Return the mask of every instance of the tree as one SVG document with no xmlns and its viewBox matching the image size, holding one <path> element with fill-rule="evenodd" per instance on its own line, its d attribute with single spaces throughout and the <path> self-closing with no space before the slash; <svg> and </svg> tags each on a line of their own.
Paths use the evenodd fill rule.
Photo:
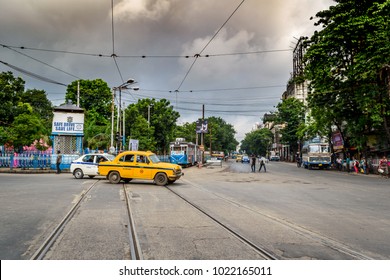
<svg viewBox="0 0 390 280">
<path fill-rule="evenodd" d="M 179 117 L 179 113 L 173 110 L 173 108 L 168 100 L 164 99 L 157 101 L 154 99 L 141 99 L 136 103 L 128 106 L 125 111 L 125 118 L 126 122 L 125 127 L 125 131 L 131 138 L 140 140 L 140 148 L 143 147 L 148 150 L 155 151 L 158 153 L 163 154 L 169 150 L 169 144 L 173 139 L 176 126 L 176 122 Z M 145 137 L 142 145 L 149 143 L 141 147 L 141 136 Z"/>
<path fill-rule="evenodd" d="M 204 145 L 207 150 L 210 146 L 213 151 L 223 151 L 226 155 L 230 152 L 235 151 L 237 146 L 239 143 L 234 137 L 236 132 L 234 128 L 231 124 L 226 123 L 222 118 L 218 117 L 209 117 L 208 120 L 208 133 L 204 134 Z M 191 123 L 186 123 L 176 128 L 175 138 L 185 138 L 186 141 L 196 143 L 196 121 Z M 198 145 L 200 142 L 198 140 Z"/>
<path fill-rule="evenodd" d="M 290 146 L 291 150 L 294 154 L 298 151 L 298 144 L 301 139 L 299 137 L 299 131 L 304 123 L 305 112 L 306 110 L 304 104 L 296 98 L 289 98 L 285 99 L 280 103 L 277 106 L 278 111 L 276 113 L 276 123 L 284 124 L 284 128 L 281 129 L 281 143 L 285 144 Z"/>
<path fill-rule="evenodd" d="M 271 145 L 273 141 L 273 136 L 272 132 L 268 129 L 266 128 L 262 128 L 264 129 L 259 129 L 246 134 L 244 140 L 242 140 L 241 146 L 241 150 L 244 151 L 249 154 L 261 155 L 266 156 L 268 151 L 270 150 Z"/>
<path fill-rule="evenodd" d="M 0 126 L 9 126 L 13 121 L 16 116 L 18 111 L 16 109 L 18 104 L 21 100 L 21 95 L 24 91 L 24 85 L 25 83 L 20 77 L 16 78 L 13 76 L 12 72 L 2 72 L 0 75 Z"/>
<path fill-rule="evenodd" d="M 212 116 L 208 118 L 208 128 L 209 132 L 204 137 L 204 143 L 205 147 L 211 147 L 212 151 L 224 151 L 226 154 L 232 151 L 235 151 L 237 146 L 240 143 L 233 137 L 236 133 L 233 125 L 226 123 L 226 121 L 219 117 Z"/>
<path fill-rule="evenodd" d="M 30 146 L 32 143 L 42 139 L 48 140 L 50 132 L 52 117 L 52 103 L 48 100 L 44 91 L 35 89 L 24 91 L 24 81 L 20 78 L 15 78 L 11 72 L 0 73 L 0 144 L 4 144 L 13 145 L 16 150 L 20 150 L 21 146 Z"/>
<path fill-rule="evenodd" d="M 33 110 L 33 113 L 38 115 L 41 119 L 46 128 L 49 129 L 51 128 L 53 116 L 53 106 L 52 104 L 47 97 L 45 91 L 41 90 L 33 89 L 29 89 L 22 93 L 21 93 L 20 97 L 23 102 L 31 105 Z"/>
<path fill-rule="evenodd" d="M 43 138 L 48 134 L 48 132 L 44 125 L 42 120 L 39 116 L 32 114 L 25 113 L 17 116 L 11 126 L 7 130 L 8 137 L 7 142 L 14 147 L 15 150 L 21 150 L 21 147 L 25 146 L 29 146 L 31 144 L 36 140 Z"/>
<path fill-rule="evenodd" d="M 197 138 L 196 129 L 196 122 L 188 123 L 188 122 L 181 125 L 177 126 L 175 132 L 175 138 L 184 138 L 188 142 L 196 143 L 196 136 Z"/>
<path fill-rule="evenodd" d="M 77 104 L 78 88 L 79 83 L 79 95 L 80 107 L 86 110 L 87 112 L 93 110 L 103 118 L 107 119 L 111 119 L 112 99 L 112 93 L 106 82 L 100 79 L 93 80 L 82 80 L 74 81 L 68 86 L 65 98 L 66 102 L 71 101 L 75 104 Z"/>
<path fill-rule="evenodd" d="M 101 150 L 108 149 L 110 144 L 111 138 L 111 120 L 110 120 L 99 114 L 93 109 L 89 110 L 91 111 L 86 111 L 85 114 L 84 137 L 84 146 L 94 149 L 99 149 Z"/>
<path fill-rule="evenodd" d="M 344 140 L 349 139 L 351 144 L 363 150 L 366 145 L 368 135 L 375 131 L 380 134 L 383 130 L 390 140 L 389 110 L 390 106 L 388 91 L 385 84 L 379 82 L 379 74 L 385 65 L 390 63 L 390 21 L 389 17 L 390 11 L 390 1 L 382 0 L 370 1 L 336 0 L 337 5 L 331 7 L 327 10 L 317 13 L 318 20 L 314 25 L 322 25 L 323 29 L 315 33 L 307 42 L 308 47 L 305 57 L 305 74 L 310 83 L 311 91 L 309 95 L 308 102 L 310 108 L 316 121 L 321 121 L 337 127 L 344 137 Z"/>
<path fill-rule="evenodd" d="M 85 111 L 84 145 L 94 149 L 105 149 L 109 147 L 111 136 L 111 125 L 112 103 L 112 93 L 106 82 L 100 79 L 93 80 L 83 80 L 73 81 L 67 88 L 66 97 L 65 95 L 66 102 L 72 101 L 73 104 L 77 104 L 78 92 L 79 90 L 79 104 Z"/>
</svg>

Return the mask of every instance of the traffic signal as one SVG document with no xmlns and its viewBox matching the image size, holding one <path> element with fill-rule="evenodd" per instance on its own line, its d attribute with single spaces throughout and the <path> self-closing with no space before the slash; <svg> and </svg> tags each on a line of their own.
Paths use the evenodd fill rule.
<svg viewBox="0 0 390 280">
<path fill-rule="evenodd" d="M 121 139 L 120 134 L 119 132 L 116 132 L 116 141 L 120 142 L 119 141 L 121 140 L 120 137 Z"/>
</svg>

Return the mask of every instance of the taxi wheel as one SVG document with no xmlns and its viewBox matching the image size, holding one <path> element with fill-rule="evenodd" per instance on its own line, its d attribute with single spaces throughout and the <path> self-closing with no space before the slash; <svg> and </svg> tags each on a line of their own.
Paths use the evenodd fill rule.
<svg viewBox="0 0 390 280">
<path fill-rule="evenodd" d="M 166 175 L 167 174 L 162 173 L 158 173 L 157 175 L 156 173 L 155 179 L 155 183 L 160 186 L 164 186 L 167 185 L 168 181 L 168 179 Z"/>
<path fill-rule="evenodd" d="M 109 178 L 110 183 L 114 184 L 118 184 L 119 183 L 121 179 L 120 174 L 116 171 L 111 172 L 108 176 L 108 180 Z"/>
<path fill-rule="evenodd" d="M 78 168 L 79 169 L 74 170 L 73 174 L 76 179 L 81 179 L 85 176 L 84 175 L 82 170 Z"/>
</svg>

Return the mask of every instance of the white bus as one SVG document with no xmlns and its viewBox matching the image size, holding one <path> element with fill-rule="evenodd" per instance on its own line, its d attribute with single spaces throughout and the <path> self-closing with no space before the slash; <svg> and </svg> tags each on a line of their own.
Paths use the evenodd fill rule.
<svg viewBox="0 0 390 280">
<path fill-rule="evenodd" d="M 305 168 L 310 169 L 316 168 L 320 169 L 329 168 L 331 165 L 331 156 L 330 147 L 328 143 L 324 143 L 317 139 L 313 139 L 315 140 L 305 142 L 303 146 L 301 151 L 302 155 L 302 163 Z"/>
</svg>

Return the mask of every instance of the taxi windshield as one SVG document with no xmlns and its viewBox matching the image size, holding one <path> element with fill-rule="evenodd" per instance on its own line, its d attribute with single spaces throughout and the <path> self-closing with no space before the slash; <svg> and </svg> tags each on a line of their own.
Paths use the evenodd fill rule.
<svg viewBox="0 0 390 280">
<path fill-rule="evenodd" d="M 158 155 L 152 154 L 150 156 L 149 154 L 149 159 L 150 159 L 152 163 L 159 163 L 160 161 L 158 157 L 156 156 Z"/>
</svg>

